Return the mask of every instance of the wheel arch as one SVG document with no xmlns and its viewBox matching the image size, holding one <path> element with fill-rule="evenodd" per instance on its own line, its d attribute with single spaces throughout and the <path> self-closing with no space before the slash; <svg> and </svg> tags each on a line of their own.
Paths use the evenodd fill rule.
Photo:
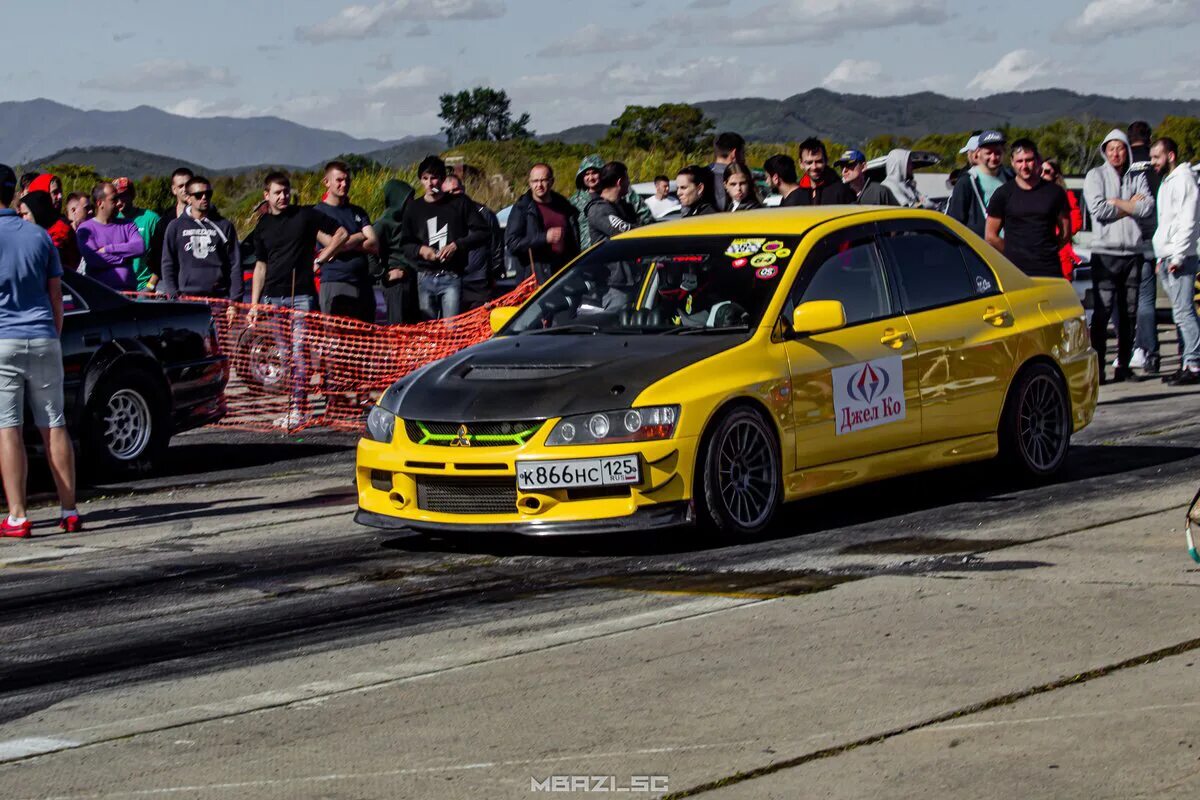
<svg viewBox="0 0 1200 800">
<path fill-rule="evenodd" d="M 782 457 L 783 432 L 779 423 L 766 404 L 759 398 L 748 395 L 736 395 L 727 398 L 717 404 L 704 422 L 695 455 L 695 462 L 693 466 L 693 487 L 702 474 L 701 462 L 710 439 L 718 421 L 729 412 L 740 407 L 750 408 L 755 411 L 767 421 L 774 432 L 776 445 L 780 450 L 780 467 L 784 468 Z"/>
<path fill-rule="evenodd" d="M 1074 407 L 1067 377 L 1060 364 L 1052 357 L 1044 353 L 1037 353 L 1025 359 L 1013 372 L 1005 392 L 1005 398 L 1001 413 L 1000 420 L 1012 399 L 1013 391 L 1022 375 L 1035 365 L 1044 365 L 1049 366 L 1063 383 L 1066 398 L 1068 405 L 1068 414 L 1073 418 Z"/>
</svg>

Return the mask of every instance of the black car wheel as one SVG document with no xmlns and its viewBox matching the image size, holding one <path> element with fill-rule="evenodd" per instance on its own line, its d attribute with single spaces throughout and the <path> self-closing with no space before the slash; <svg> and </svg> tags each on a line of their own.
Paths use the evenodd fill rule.
<svg viewBox="0 0 1200 800">
<path fill-rule="evenodd" d="M 238 377 L 252 391 L 276 394 L 286 392 L 288 385 L 289 367 L 274 336 L 267 330 L 260 328 L 247 328 L 239 337 L 233 360 Z"/>
<path fill-rule="evenodd" d="M 1072 426 L 1069 398 L 1064 380 L 1056 370 L 1048 365 L 1038 363 L 1023 369 L 1010 389 L 1001 420 L 999 440 L 1001 457 L 1022 477 L 1043 480 L 1051 477 L 1061 469 L 1068 453 Z"/>
<path fill-rule="evenodd" d="M 131 371 L 118 376 L 110 376 L 101 380 L 89 399 L 84 432 L 88 462 L 100 476 L 111 472 L 140 471 L 149 470 L 168 446 L 170 435 L 167 399 L 160 385 L 144 372 Z"/>
<path fill-rule="evenodd" d="M 751 537 L 760 533 L 772 522 L 781 502 L 781 465 L 778 442 L 771 426 L 758 411 L 740 406 L 722 416 L 707 437 L 699 465 L 696 498 L 701 524 L 710 532 L 726 538 L 737 539 Z"/>
</svg>

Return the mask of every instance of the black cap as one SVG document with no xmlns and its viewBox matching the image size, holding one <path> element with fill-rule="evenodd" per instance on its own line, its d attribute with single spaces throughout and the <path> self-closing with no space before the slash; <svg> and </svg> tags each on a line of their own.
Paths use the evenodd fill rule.
<svg viewBox="0 0 1200 800">
<path fill-rule="evenodd" d="M 11 187 L 15 188 L 17 185 L 17 176 L 12 168 L 5 164 L 0 164 L 0 187 Z"/>
</svg>

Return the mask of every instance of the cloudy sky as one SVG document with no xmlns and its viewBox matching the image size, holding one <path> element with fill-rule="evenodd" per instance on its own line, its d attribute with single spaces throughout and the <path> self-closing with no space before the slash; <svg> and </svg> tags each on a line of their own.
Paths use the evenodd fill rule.
<svg viewBox="0 0 1200 800">
<path fill-rule="evenodd" d="M 0 101 L 44 97 L 81 108 L 122 109 L 145 104 L 186 115 L 276 115 L 308 125 L 384 139 L 438 131 L 437 95 L 483 83 L 509 91 L 517 111 L 530 111 L 537 132 L 553 132 L 576 124 L 611 121 L 626 105 L 753 96 L 780 98 L 820 86 L 839 91 L 886 95 L 928 90 L 961 97 L 1052 86 L 1112 96 L 1200 98 L 1200 0 L 780 0 L 388 0 L 353 5 L 337 0 L 210 0 L 191 4 L 154 0 L 5 4 L 7 36 Z"/>
</svg>

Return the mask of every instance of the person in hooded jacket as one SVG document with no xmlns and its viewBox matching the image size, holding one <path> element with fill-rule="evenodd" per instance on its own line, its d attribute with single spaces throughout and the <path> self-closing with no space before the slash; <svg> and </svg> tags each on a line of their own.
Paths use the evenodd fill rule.
<svg viewBox="0 0 1200 800">
<path fill-rule="evenodd" d="M 405 207 L 415 193 L 413 187 L 404 181 L 393 179 L 385 183 L 383 189 L 385 209 L 381 216 L 373 224 L 378 243 L 378 253 L 368 254 L 371 275 L 382 285 L 386 306 L 388 324 L 405 324 L 420 321 L 421 317 L 417 297 L 415 269 L 405 255 L 401 247 L 401 225 Z"/>
<path fill-rule="evenodd" d="M 159 292 L 172 299 L 180 295 L 228 299 L 239 303 L 243 294 L 240 244 L 234 224 L 220 215 L 212 206 L 212 183 L 204 176 L 194 176 L 187 184 L 188 206 L 183 215 L 170 221 L 164 229 Z"/>
<path fill-rule="evenodd" d="M 28 219 L 47 231 L 59 255 L 61 263 L 64 269 L 73 271 L 77 269 L 81 258 L 74 230 L 58 213 L 54 207 L 50 194 L 46 191 L 37 190 L 26 193 L 18 202 L 28 213 Z"/>
<path fill-rule="evenodd" d="M 45 192 L 49 195 L 55 213 L 62 217 L 62 210 L 63 194 L 61 181 L 55 174 L 44 173 L 39 175 L 32 181 L 27 189 L 27 193 L 40 191 Z"/>
<path fill-rule="evenodd" d="M 548 164 L 540 163 L 532 167 L 528 175 L 529 190 L 517 200 L 510 212 L 505 233 L 505 247 L 527 270 L 522 279 L 533 273 L 539 286 L 581 252 L 579 221 L 575 208 L 565 197 L 553 191 L 554 181 L 553 169 Z"/>
<path fill-rule="evenodd" d="M 1130 170 L 1131 153 L 1126 133 L 1114 128 L 1103 140 L 1099 150 L 1105 162 L 1087 172 L 1083 190 L 1084 202 L 1093 221 L 1092 255 L 1093 311 L 1090 327 L 1092 346 L 1099 356 L 1103 383 L 1109 317 L 1115 313 L 1117 321 L 1118 351 L 1113 382 L 1125 381 L 1133 376 L 1130 365 L 1134 343 L 1133 332 L 1141 267 L 1145 243 L 1141 222 L 1155 213 L 1155 201 L 1145 174 Z"/>
<path fill-rule="evenodd" d="M 604 165 L 603 159 L 597 154 L 591 154 L 581 160 L 575 179 L 576 191 L 570 196 L 569 201 L 577 210 L 581 249 L 585 250 L 592 245 L 590 228 L 586 213 L 587 206 L 598 197 L 597 185 L 601 169 Z"/>
<path fill-rule="evenodd" d="M 624 173 L 621 165 L 607 164 L 600 171 L 596 185 L 597 195 L 586 207 L 586 216 L 590 229 L 590 239 L 593 244 L 599 244 L 616 235 L 640 226 L 639 221 L 632 209 L 624 200 Z"/>
<path fill-rule="evenodd" d="M 889 152 L 885 164 L 885 177 L 882 184 L 892 195 L 900 207 L 932 209 L 936 207 L 917 190 L 916 183 L 913 177 L 912 155 L 910 150 L 897 148 Z"/>
<path fill-rule="evenodd" d="M 828 164 L 828 157 L 824 143 L 813 136 L 799 144 L 799 153 L 804 173 L 799 184 L 799 188 L 787 195 L 781 202 L 781 206 L 819 206 L 839 204 L 856 204 L 857 198 L 854 191 L 842 182 L 841 178 Z"/>
</svg>

